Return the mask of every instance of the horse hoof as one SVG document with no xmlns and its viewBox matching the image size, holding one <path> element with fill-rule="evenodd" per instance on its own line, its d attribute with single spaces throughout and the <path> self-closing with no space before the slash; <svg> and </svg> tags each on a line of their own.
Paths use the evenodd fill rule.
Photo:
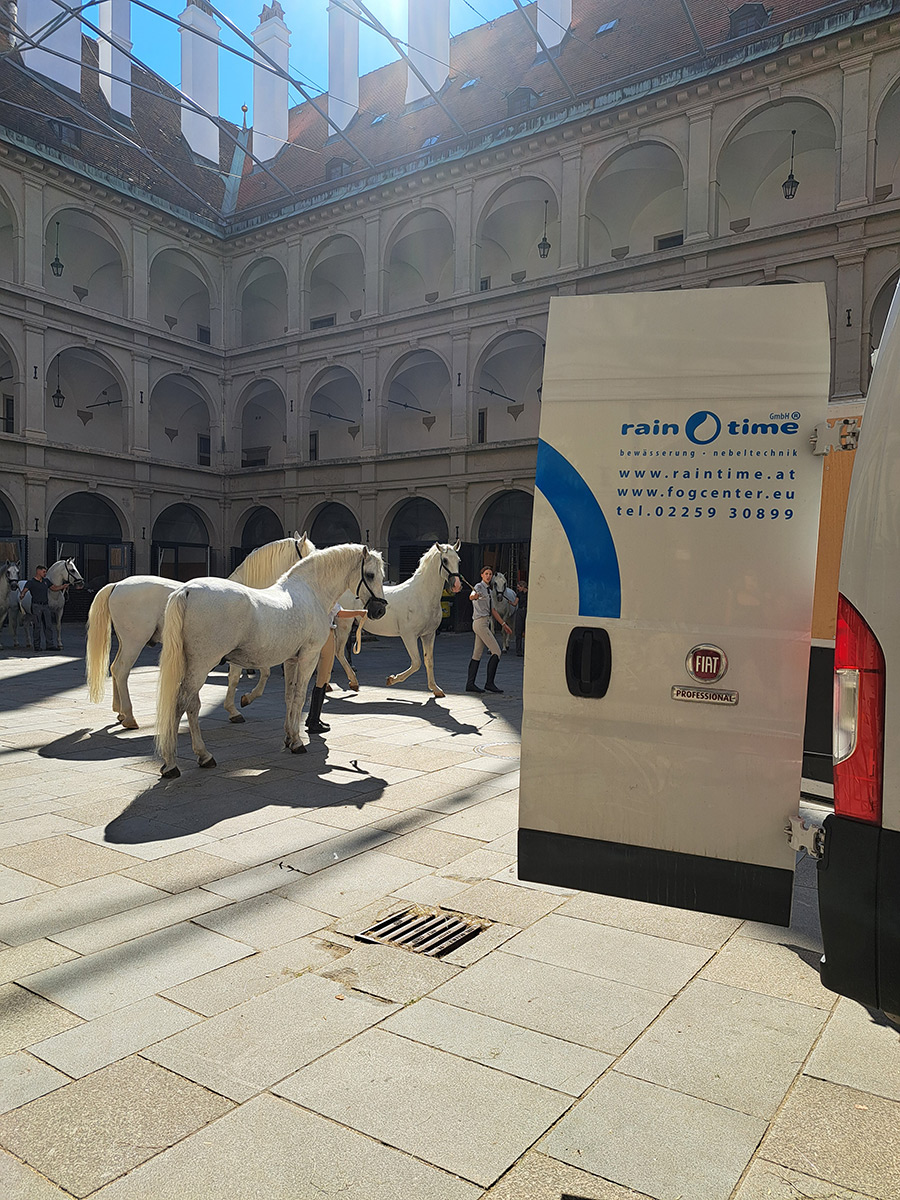
<svg viewBox="0 0 900 1200">
<path fill-rule="evenodd" d="M 229 718 L 231 723 L 239 724 L 240 723 L 245 723 L 245 719 L 240 713 L 236 713 Z"/>
<path fill-rule="evenodd" d="M 303 754 L 307 753 L 307 749 L 306 745 L 301 742 L 295 746 L 290 747 L 292 754 Z"/>
<path fill-rule="evenodd" d="M 199 762 L 200 768 L 204 769 L 216 767 L 217 763 L 215 759 L 211 756 L 207 759 Z"/>
<path fill-rule="evenodd" d="M 436 688 L 433 692 L 434 698 L 445 698 L 445 693 L 441 690 Z"/>
<path fill-rule="evenodd" d="M 179 778 L 181 774 L 180 769 L 176 766 L 169 769 L 161 769 L 161 777 L 165 779 L 174 779 Z"/>
<path fill-rule="evenodd" d="M 395 682 L 395 676 L 391 676 L 387 677 L 386 681 L 386 685 L 389 686 L 393 685 Z"/>
<path fill-rule="evenodd" d="M 358 693 L 360 689 L 360 686 L 358 682 L 349 685 L 350 690 Z"/>
<path fill-rule="evenodd" d="M 124 729 L 138 729 L 139 725 L 135 718 L 125 718 L 120 716 L 119 719 L 121 724 Z"/>
<path fill-rule="evenodd" d="M 246 693 L 241 696 L 240 701 L 241 707 L 247 706 L 250 703 L 249 694 Z M 240 719 L 243 720 L 243 718 Z"/>
</svg>

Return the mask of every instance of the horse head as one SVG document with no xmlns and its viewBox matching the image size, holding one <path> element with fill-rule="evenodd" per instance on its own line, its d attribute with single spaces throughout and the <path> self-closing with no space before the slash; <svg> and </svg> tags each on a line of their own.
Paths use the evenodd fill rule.
<svg viewBox="0 0 900 1200">
<path fill-rule="evenodd" d="M 359 584 L 356 590 L 357 598 L 362 599 L 361 593 L 364 588 L 370 594 L 364 605 L 369 615 L 373 620 L 377 620 L 384 616 L 387 608 L 387 602 L 384 596 L 383 586 L 384 574 L 384 564 L 382 556 L 379 552 L 364 546 L 363 550 Z"/>
<path fill-rule="evenodd" d="M 19 564 L 17 560 L 7 560 L 1 574 L 5 574 L 10 588 L 15 588 L 19 581 Z"/>
<path fill-rule="evenodd" d="M 77 590 L 81 590 L 84 586 L 84 580 L 77 568 L 73 558 L 68 558 L 64 560 L 59 560 L 51 566 L 46 574 L 52 583 L 58 585 L 66 581 Z"/>
<path fill-rule="evenodd" d="M 460 559 L 459 548 L 460 544 L 458 541 L 455 545 L 436 543 L 436 548 L 439 552 L 441 569 L 446 575 L 448 583 L 452 585 L 454 581 L 459 581 L 459 573 Z"/>
</svg>

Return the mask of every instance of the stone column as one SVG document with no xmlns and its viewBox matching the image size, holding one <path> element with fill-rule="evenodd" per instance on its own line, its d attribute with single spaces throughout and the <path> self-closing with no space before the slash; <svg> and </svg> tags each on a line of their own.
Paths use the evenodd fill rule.
<svg viewBox="0 0 900 1200">
<path fill-rule="evenodd" d="M 469 385 L 469 371 L 468 356 L 469 336 L 467 331 L 454 335 L 452 342 L 452 373 L 451 384 L 450 443 L 465 443 L 468 437 L 467 420 Z"/>
<path fill-rule="evenodd" d="M 149 267 L 148 228 L 142 225 L 134 225 L 133 230 L 133 270 L 131 312 L 136 321 L 146 323 L 149 318 Z"/>
<path fill-rule="evenodd" d="M 864 274 L 865 253 L 861 250 L 843 252 L 839 250 L 836 255 L 837 263 L 837 291 L 834 342 L 833 399 L 856 399 L 864 394 L 860 343 L 860 336 L 863 320 Z M 856 231 L 862 235 L 862 227 Z"/>
<path fill-rule="evenodd" d="M 23 218 L 25 249 L 23 281 L 27 286 L 43 287 L 45 266 L 49 272 L 49 264 L 54 252 L 46 253 L 44 227 L 44 193 L 41 187 L 26 180 L 24 187 L 24 205 Z M 55 238 L 55 225 L 51 227 Z"/>
<path fill-rule="evenodd" d="M 133 377 L 132 382 L 133 416 L 129 452 L 141 456 L 150 455 L 150 404 L 149 357 L 133 352 Z"/>
<path fill-rule="evenodd" d="M 380 407 L 378 403 L 379 391 L 378 365 L 377 350 L 373 347 L 366 347 L 362 354 L 362 378 L 361 382 L 362 432 L 361 453 L 367 456 L 377 455 L 380 447 L 377 415 Z"/>
<path fill-rule="evenodd" d="M 842 210 L 868 204 L 866 188 L 869 145 L 868 117 L 871 56 L 867 56 L 842 63 L 843 85 L 840 137 L 840 183 L 837 209 Z"/>
<path fill-rule="evenodd" d="M 560 243 L 560 269 L 576 268 L 579 263 L 579 239 L 581 192 L 581 170 L 582 152 L 580 146 L 566 149 L 561 155 L 562 163 L 562 188 L 559 229 Z"/>
<path fill-rule="evenodd" d="M 712 107 L 709 106 L 689 114 L 689 136 L 686 190 L 685 243 L 704 241 L 710 239 L 711 180 L 711 135 Z"/>
<path fill-rule="evenodd" d="M 471 292 L 475 267 L 474 260 L 475 248 L 473 235 L 472 210 L 473 185 L 467 182 L 457 187 L 455 195 L 455 218 L 454 237 L 455 241 L 454 284 L 454 295 L 464 295 Z"/>
<path fill-rule="evenodd" d="M 366 215 L 365 236 L 365 290 L 364 315 L 368 317 L 377 316 L 380 311 L 382 284 L 381 242 L 380 235 L 380 216 L 377 212 Z"/>
<path fill-rule="evenodd" d="M 299 236 L 289 238 L 286 248 L 287 296 L 287 324 L 289 333 L 296 333 L 303 328 L 301 308 L 301 279 L 303 267 L 301 255 L 301 240 Z"/>
<path fill-rule="evenodd" d="M 22 432 L 26 437 L 46 441 L 46 426 L 45 397 L 47 364 L 45 358 L 44 330 L 40 326 L 25 324 L 24 398 L 24 409 L 22 423 Z"/>
</svg>

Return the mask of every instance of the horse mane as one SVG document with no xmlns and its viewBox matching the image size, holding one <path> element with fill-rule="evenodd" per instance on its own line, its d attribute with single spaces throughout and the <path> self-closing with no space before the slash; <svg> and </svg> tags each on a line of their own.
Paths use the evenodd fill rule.
<svg viewBox="0 0 900 1200">
<path fill-rule="evenodd" d="M 351 549 L 359 553 L 361 562 L 362 551 L 367 548 L 360 543 L 346 543 L 334 546 L 319 549 L 305 558 L 292 564 L 280 577 L 277 582 L 281 583 L 306 563 L 311 562 L 317 558 L 320 562 L 324 556 L 333 556 L 336 551 L 343 551 Z M 383 557 L 379 551 L 368 548 L 369 555 L 377 560 L 384 567 Z"/>
<path fill-rule="evenodd" d="M 440 543 L 436 542 L 427 548 L 421 556 L 414 575 L 427 568 L 435 557 L 440 557 L 443 553 Z"/>
<path fill-rule="evenodd" d="M 285 538 L 267 544 L 253 550 L 228 578 L 250 587 L 269 586 L 272 580 L 277 578 L 289 568 L 295 566 L 299 560 L 297 542 L 301 539 Z"/>
</svg>

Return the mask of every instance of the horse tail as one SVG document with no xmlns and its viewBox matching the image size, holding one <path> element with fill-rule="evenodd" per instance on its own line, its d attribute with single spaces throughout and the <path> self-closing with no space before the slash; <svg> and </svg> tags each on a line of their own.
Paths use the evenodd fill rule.
<svg viewBox="0 0 900 1200">
<path fill-rule="evenodd" d="M 90 701 L 94 703 L 102 703 L 106 678 L 109 671 L 109 659 L 111 644 L 112 624 L 109 607 L 109 598 L 116 584 L 110 583 L 101 588 L 92 601 L 88 614 L 86 650 L 86 679 Z"/>
<path fill-rule="evenodd" d="M 173 761 L 176 752 L 178 728 L 182 712 L 177 708 L 186 666 L 184 647 L 184 625 L 186 593 L 183 588 L 170 595 L 166 605 L 163 629 L 157 696 L 156 747 L 158 755 L 167 763 Z"/>
</svg>

